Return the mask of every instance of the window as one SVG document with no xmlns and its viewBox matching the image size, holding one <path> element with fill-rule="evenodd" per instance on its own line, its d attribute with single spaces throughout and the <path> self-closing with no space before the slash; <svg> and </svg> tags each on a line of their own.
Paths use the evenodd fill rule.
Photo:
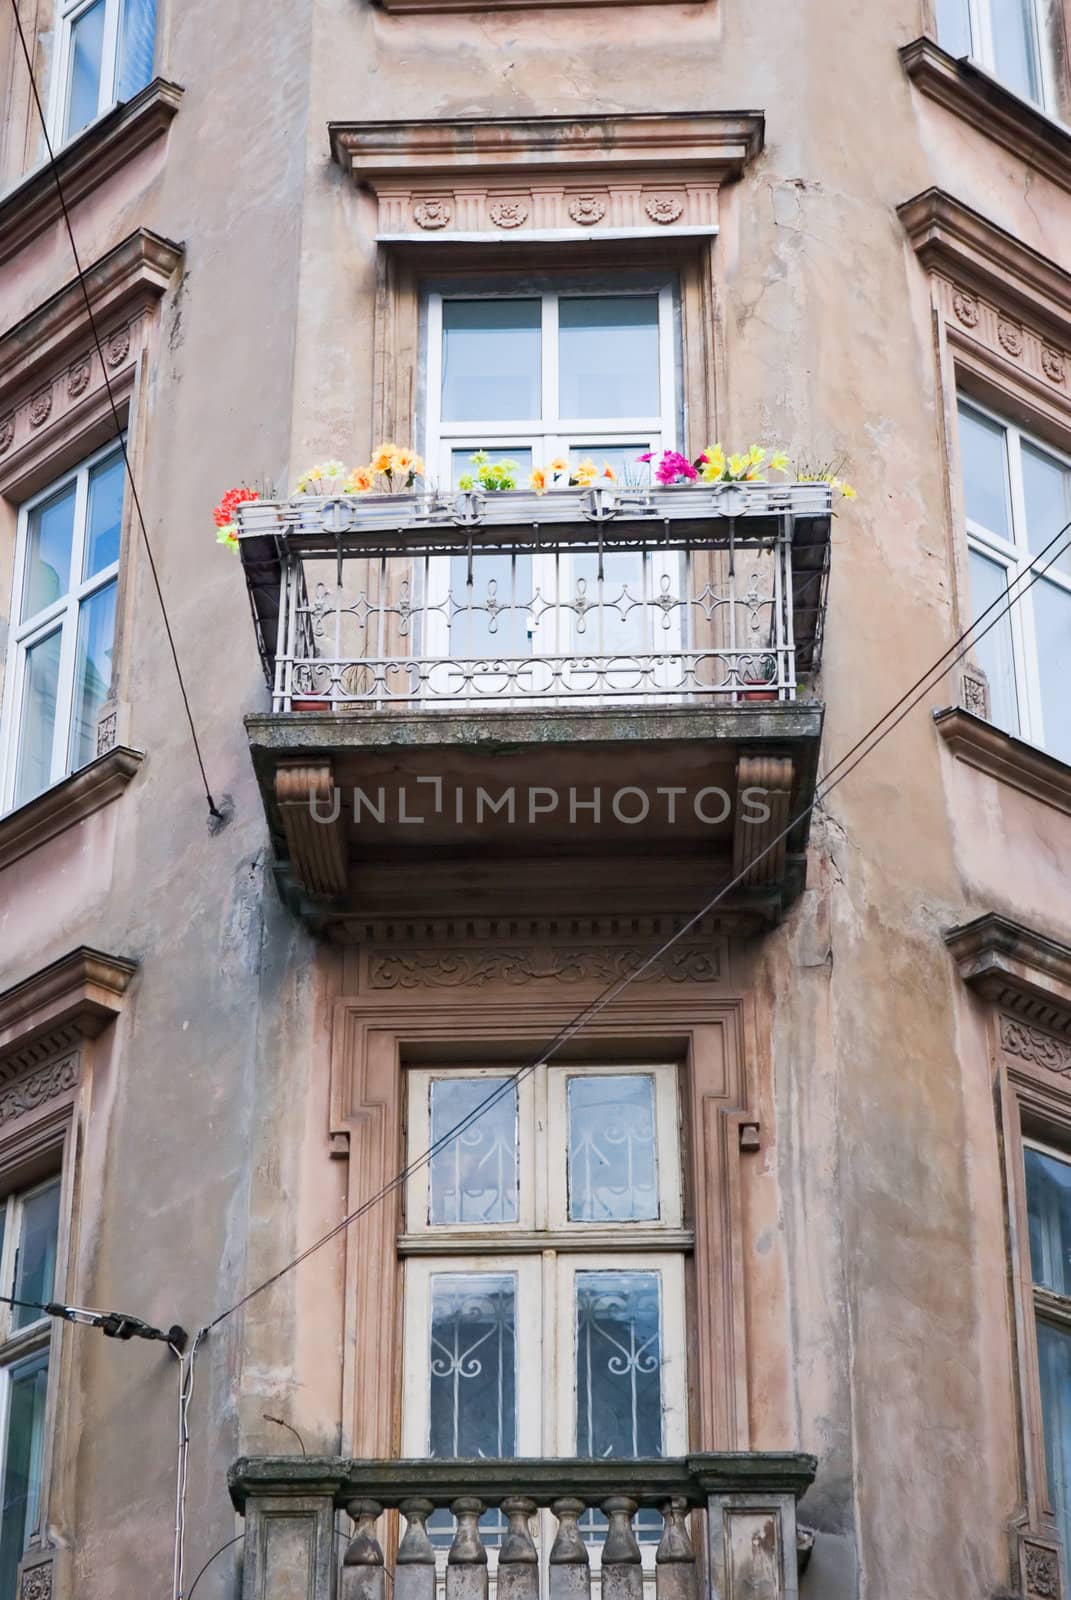
<svg viewBox="0 0 1071 1600">
<path fill-rule="evenodd" d="M 18 1565 L 41 1520 L 46 1407 L 52 1320 L 31 1308 L 0 1305 L 0 1600 L 16 1600 Z M 0 1276 L 4 1295 L 16 1300 L 47 1303 L 54 1295 L 60 1203 L 60 1179 L 9 1196 L 0 1209 Z"/>
<path fill-rule="evenodd" d="M 18 807 L 92 760 L 96 753 L 96 722 L 111 687 L 124 478 L 123 454 L 110 446 L 26 504 L 19 515 L 11 636 L 3 724 L 5 748 L 3 810 Z"/>
<path fill-rule="evenodd" d="M 1044 108 L 1052 109 L 1053 97 L 1047 80 L 1049 75 L 1045 37 L 1045 16 L 1043 0 L 937 0 L 937 23 L 938 39 L 943 48 L 956 57 L 971 56 L 1016 93 Z"/>
<path fill-rule="evenodd" d="M 1066 1552 L 1071 1554 L 1071 1164 L 1064 1155 L 1028 1141 L 1024 1147 L 1031 1270 L 1033 1282 L 1046 1465 L 1050 1497 Z"/>
<path fill-rule="evenodd" d="M 972 404 L 959 403 L 959 439 L 969 552 L 972 615 L 977 616 L 1005 594 L 1008 588 L 1071 519 L 1071 464 L 1009 423 Z M 1065 551 L 1028 589 L 1031 573 L 1015 591 L 1016 603 L 974 648 L 989 681 L 992 720 L 999 726 L 1071 763 L 1071 702 L 1065 690 L 1071 674 L 1071 553 Z M 1044 566 L 1060 547 L 1059 541 L 1040 564 Z"/>
<path fill-rule="evenodd" d="M 54 144 L 64 144 L 113 105 L 128 100 L 149 82 L 153 75 L 156 0 L 57 0 L 60 11 L 50 122 Z"/>
<path fill-rule="evenodd" d="M 414 1070 L 409 1073 L 409 1143 L 411 1159 L 437 1143 L 436 1155 L 409 1180 L 407 1192 L 405 1359 L 402 1451 L 409 1456 L 542 1456 L 624 1457 L 684 1453 L 687 1443 L 681 1176 L 676 1067 L 545 1067 L 516 1084 L 506 1071 Z M 495 1102 L 452 1140 L 443 1138 L 492 1094 Z"/>
</svg>

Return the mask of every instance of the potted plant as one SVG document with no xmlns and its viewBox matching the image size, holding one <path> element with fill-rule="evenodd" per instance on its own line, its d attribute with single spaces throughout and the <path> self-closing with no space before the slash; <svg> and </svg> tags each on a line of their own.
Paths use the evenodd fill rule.
<svg viewBox="0 0 1071 1600">
<path fill-rule="evenodd" d="M 738 692 L 740 701 L 776 702 L 779 698 L 777 683 L 777 661 L 774 655 L 766 653 L 755 657 L 744 657 L 740 672 L 741 687 Z"/>
</svg>

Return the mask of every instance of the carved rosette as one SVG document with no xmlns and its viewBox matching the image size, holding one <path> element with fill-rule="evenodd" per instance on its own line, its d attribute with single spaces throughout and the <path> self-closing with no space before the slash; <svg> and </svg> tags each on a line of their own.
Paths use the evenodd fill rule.
<svg viewBox="0 0 1071 1600">
<path fill-rule="evenodd" d="M 37 428 L 44 424 L 52 412 L 52 391 L 50 387 L 40 391 L 31 398 L 28 410 L 28 416 L 31 427 Z"/>
<path fill-rule="evenodd" d="M 684 202 L 678 194 L 653 194 L 645 200 L 644 209 L 650 219 L 660 225 L 668 225 L 679 220 L 684 210 Z"/>
<path fill-rule="evenodd" d="M 448 226 L 452 216 L 452 209 L 445 199 L 429 198 L 417 202 L 413 207 L 413 219 L 420 228 L 427 230 L 437 230 Z"/>
<path fill-rule="evenodd" d="M 1023 348 L 1023 333 L 1021 327 L 1005 320 L 998 320 L 998 338 L 1001 345 L 1007 353 L 1016 358 L 1021 356 Z"/>
<path fill-rule="evenodd" d="M 1008 1054 L 1050 1072 L 1063 1076 L 1071 1074 L 1071 1041 L 1054 1036 L 1007 1016 L 1002 1016 L 1000 1025 L 1001 1047 Z"/>
<path fill-rule="evenodd" d="M 519 227 L 527 220 L 529 213 L 528 205 L 520 199 L 496 199 L 489 204 L 488 213 L 493 223 L 500 228 L 509 229 Z"/>
<path fill-rule="evenodd" d="M 582 226 L 592 226 L 602 221 L 607 211 L 606 203 L 596 195 L 583 195 L 573 198 L 567 206 L 568 214 L 572 221 Z"/>
<path fill-rule="evenodd" d="M 990 702 L 988 681 L 982 669 L 972 667 L 963 671 L 961 675 L 961 704 L 966 711 L 985 720 L 990 720 Z"/>
<path fill-rule="evenodd" d="M 1061 385 L 1065 382 L 1066 370 L 1064 357 L 1060 352 L 1050 347 L 1043 347 L 1041 355 L 1041 363 L 1044 374 L 1053 384 Z"/>
<path fill-rule="evenodd" d="M 973 328 L 977 326 L 980 318 L 980 309 L 977 299 L 958 288 L 953 295 L 953 310 L 958 320 L 966 327 Z"/>
<path fill-rule="evenodd" d="M 1030 1600 L 1060 1600 L 1061 1592 L 1058 1551 L 1052 1546 L 1024 1539 L 1022 1546 L 1022 1567 L 1024 1592 Z"/>
<path fill-rule="evenodd" d="M 27 1567 L 23 1570 L 20 1587 L 20 1600 L 51 1600 L 53 1592 L 53 1570 L 51 1560 Z"/>
<path fill-rule="evenodd" d="M 118 367 L 126 358 L 129 353 L 131 340 L 130 328 L 126 327 L 115 332 L 109 337 L 104 346 L 106 364 L 112 368 Z"/>
<path fill-rule="evenodd" d="M 85 390 L 89 383 L 91 372 L 91 361 L 88 355 L 79 359 L 70 367 L 67 377 L 67 393 L 70 398 L 78 398 Z"/>
<path fill-rule="evenodd" d="M 0 454 L 4 454 L 12 445 L 15 434 L 15 419 L 13 413 L 0 420 Z"/>
</svg>

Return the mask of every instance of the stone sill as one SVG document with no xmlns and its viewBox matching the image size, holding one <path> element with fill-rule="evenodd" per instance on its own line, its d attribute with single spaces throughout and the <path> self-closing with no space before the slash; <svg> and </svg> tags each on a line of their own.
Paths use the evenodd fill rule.
<svg viewBox="0 0 1071 1600">
<path fill-rule="evenodd" d="M 0 871 L 9 866 L 40 845 L 88 817 L 122 793 L 137 772 L 144 758 L 142 752 L 123 746 L 117 746 L 74 774 L 49 788 L 24 805 L 0 818 Z"/>
<path fill-rule="evenodd" d="M 0 197 L 0 263 L 17 254 L 34 238 L 62 216 L 55 178 L 61 179 L 68 209 L 73 208 L 136 154 L 166 132 L 181 103 L 183 88 L 158 77 L 131 99 L 112 108 L 56 153 L 55 173 L 47 160 Z"/>
<path fill-rule="evenodd" d="M 921 37 L 902 47 L 899 53 L 906 73 L 922 93 L 939 103 L 1067 191 L 1071 191 L 1071 130 L 1011 90 L 969 58 L 955 59 L 929 38 Z"/>
<path fill-rule="evenodd" d="M 1071 814 L 1071 765 L 1001 730 L 990 723 L 957 706 L 934 712 L 935 726 L 954 756 L 971 766 L 1018 789 L 1067 814 Z"/>
</svg>

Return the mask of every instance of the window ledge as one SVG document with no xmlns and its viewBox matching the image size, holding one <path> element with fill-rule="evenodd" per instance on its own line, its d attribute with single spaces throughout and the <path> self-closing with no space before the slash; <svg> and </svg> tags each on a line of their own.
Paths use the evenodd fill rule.
<svg viewBox="0 0 1071 1600">
<path fill-rule="evenodd" d="M 938 732 L 958 759 L 1066 813 L 1071 815 L 1071 765 L 1013 736 L 959 707 L 950 707 L 934 712 L 934 722 Z"/>
<path fill-rule="evenodd" d="M 989 912 L 968 923 L 945 930 L 944 938 L 965 983 L 986 998 L 1026 1020 L 1065 1034 L 1071 1033 L 1071 946 L 1038 932 L 996 912 Z"/>
<path fill-rule="evenodd" d="M 112 108 L 56 153 L 56 168 L 70 210 L 136 154 L 166 132 L 181 103 L 183 88 L 158 77 L 131 99 Z M 46 161 L 0 197 L 0 263 L 11 258 L 62 215 L 53 168 Z"/>
<path fill-rule="evenodd" d="M 1071 191 L 1071 130 L 1019 95 L 968 58 L 955 59 L 929 38 L 921 37 L 902 47 L 899 53 L 907 75 L 923 93 L 957 115 L 1067 191 Z"/>
<path fill-rule="evenodd" d="M 144 758 L 143 753 L 125 746 L 117 746 L 74 774 L 51 787 L 18 809 L 0 818 L 0 872 L 43 843 L 91 815 L 122 793 L 137 772 Z"/>
<path fill-rule="evenodd" d="M 613 1228 L 592 1226 L 585 1231 L 578 1227 L 572 1230 L 554 1229 L 545 1231 L 505 1229 L 490 1226 L 480 1233 L 466 1234 L 463 1229 L 441 1230 L 449 1235 L 445 1241 L 439 1231 L 401 1234 L 396 1247 L 400 1255 L 500 1254 L 507 1245 L 510 1252 L 538 1253 L 548 1250 L 560 1252 L 589 1252 L 634 1249 L 673 1251 L 694 1250 L 695 1238 L 693 1229 L 620 1224 Z"/>
<path fill-rule="evenodd" d="M 121 1011 L 126 990 L 137 968 L 136 962 L 81 946 L 0 994 L 0 1073 L 6 1079 L 15 1071 L 37 1062 L 51 1050 L 68 1047 L 74 1038 L 95 1038 Z"/>
</svg>

